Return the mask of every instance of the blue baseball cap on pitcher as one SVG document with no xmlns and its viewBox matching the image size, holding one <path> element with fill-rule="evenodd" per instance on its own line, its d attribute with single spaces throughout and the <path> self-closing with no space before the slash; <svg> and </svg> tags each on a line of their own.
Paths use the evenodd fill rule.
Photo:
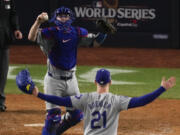
<svg viewBox="0 0 180 135">
<path fill-rule="evenodd" d="M 103 85 L 104 85 L 110 82 L 111 80 L 110 72 L 108 70 L 104 69 L 99 69 L 96 74 L 96 76 L 95 80 L 98 84 Z"/>
</svg>

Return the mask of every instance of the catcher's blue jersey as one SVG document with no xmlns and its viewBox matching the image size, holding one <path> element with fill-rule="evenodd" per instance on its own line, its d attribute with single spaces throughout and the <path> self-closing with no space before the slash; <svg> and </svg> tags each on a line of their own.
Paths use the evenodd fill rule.
<svg viewBox="0 0 180 135">
<path fill-rule="evenodd" d="M 48 53 L 48 57 L 50 61 L 50 62 L 53 66 L 58 67 L 65 70 L 69 70 L 73 68 L 76 65 L 77 61 L 77 50 L 79 38 L 84 37 L 86 37 L 88 34 L 87 30 L 83 28 L 79 28 L 79 27 L 76 28 L 72 26 L 72 27 L 69 28 L 71 29 L 69 33 L 65 33 L 58 27 L 53 27 L 42 29 L 41 33 L 45 38 L 54 40 L 54 44 L 50 51 Z"/>
</svg>

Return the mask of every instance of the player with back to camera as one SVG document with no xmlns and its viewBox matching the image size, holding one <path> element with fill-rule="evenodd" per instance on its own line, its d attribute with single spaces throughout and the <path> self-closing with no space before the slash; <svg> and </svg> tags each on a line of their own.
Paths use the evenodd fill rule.
<svg viewBox="0 0 180 135">
<path fill-rule="evenodd" d="M 75 75 L 77 59 L 77 49 L 79 45 L 92 46 L 99 46 L 106 38 L 107 34 L 99 33 L 96 35 L 92 34 L 89 38 L 88 32 L 85 28 L 79 27 L 75 27 L 71 25 L 75 18 L 72 11 L 68 8 L 64 7 L 59 7 L 61 8 L 56 9 L 54 15 L 49 22 L 53 22 L 56 26 L 51 27 L 42 29 L 40 29 L 41 24 L 45 22 L 48 18 L 47 13 L 44 12 L 39 15 L 34 23 L 31 28 L 28 37 L 28 39 L 32 41 L 36 41 L 40 46 L 42 50 L 47 56 L 47 67 L 48 69 L 44 79 L 44 90 L 46 94 L 60 96 L 64 97 L 79 94 L 79 90 L 76 75 Z M 61 124 L 58 128 L 58 134 L 62 133 L 72 126 L 78 123 L 82 120 L 83 116 L 82 112 L 78 110 L 71 107 L 66 108 L 67 113 L 63 116 Z M 42 134 L 45 135 L 49 134 L 55 126 L 60 116 L 56 118 L 56 114 L 60 114 L 61 111 L 57 105 L 50 103 L 46 102 L 47 117 L 45 121 L 45 126 L 44 126 Z"/>
<path fill-rule="evenodd" d="M 25 70 L 21 71 L 17 76 L 16 81 L 19 88 L 24 92 L 30 94 L 32 94 L 37 97 L 48 102 L 58 105 L 63 106 L 69 107 L 73 107 L 80 110 L 84 113 L 84 135 L 117 135 L 118 122 L 119 118 L 119 112 L 129 109 L 138 107 L 143 106 L 151 102 L 161 95 L 162 93 L 176 85 L 176 79 L 175 77 L 171 77 L 167 80 L 166 81 L 164 76 L 161 82 L 161 86 L 156 90 L 150 93 L 143 96 L 137 97 L 130 97 L 118 95 L 115 95 L 109 92 L 109 88 L 111 84 L 111 79 L 110 72 L 105 69 L 101 69 L 97 71 L 95 79 L 95 83 L 97 87 L 97 91 L 96 92 L 79 94 L 74 96 L 62 97 L 55 96 L 43 94 L 39 92 L 37 87 L 36 87 L 32 81 L 29 82 L 29 80 L 27 84 L 32 84 L 30 90 L 26 90 L 26 83 L 20 83 L 23 82 L 27 82 L 27 81 L 23 79 L 26 74 L 30 74 Z"/>
</svg>

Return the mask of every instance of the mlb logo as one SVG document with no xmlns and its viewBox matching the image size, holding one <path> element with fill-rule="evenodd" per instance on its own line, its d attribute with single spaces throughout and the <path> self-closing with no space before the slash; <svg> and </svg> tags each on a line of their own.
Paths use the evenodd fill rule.
<svg viewBox="0 0 180 135">
<path fill-rule="evenodd" d="M 5 9 L 9 10 L 10 8 L 11 10 L 11 6 L 9 5 L 5 5 Z"/>
<path fill-rule="evenodd" d="M 102 1 L 97 1 L 96 6 L 96 7 L 101 8 L 102 6 Z"/>
</svg>

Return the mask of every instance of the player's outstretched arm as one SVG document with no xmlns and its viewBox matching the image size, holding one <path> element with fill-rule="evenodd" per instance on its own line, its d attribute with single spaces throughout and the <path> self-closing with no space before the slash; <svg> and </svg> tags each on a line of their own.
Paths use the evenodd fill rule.
<svg viewBox="0 0 180 135">
<path fill-rule="evenodd" d="M 140 97 L 135 97 L 130 100 L 128 107 L 128 109 L 138 107 L 143 106 L 149 103 L 150 103 L 162 94 L 162 93 L 171 88 L 174 86 L 175 86 L 176 82 L 176 78 L 175 77 L 171 77 L 167 80 L 165 80 L 165 77 L 163 77 L 161 83 L 161 87 L 151 93 L 145 95 Z"/>
<path fill-rule="evenodd" d="M 38 16 L 36 19 L 36 20 L 32 26 L 30 30 L 28 35 L 28 39 L 31 41 L 35 41 L 37 37 L 38 30 L 41 24 L 48 20 L 48 16 L 46 12 L 43 12 L 39 15 Z"/>
<path fill-rule="evenodd" d="M 51 103 L 54 104 L 61 106 L 70 107 L 72 107 L 72 102 L 69 96 L 67 97 L 61 97 L 50 95 L 44 94 L 40 92 L 39 92 L 37 87 L 35 87 L 32 94 L 37 97 L 41 99 Z"/>
<path fill-rule="evenodd" d="M 19 89 L 23 92 L 27 94 L 32 94 L 37 97 L 48 102 L 61 106 L 70 107 L 72 107 L 72 103 L 70 97 L 60 97 L 48 95 L 41 93 L 39 91 L 37 87 L 33 81 L 30 75 L 30 72 L 26 69 L 24 69 L 20 71 L 16 77 L 16 83 Z"/>
<path fill-rule="evenodd" d="M 81 39 L 79 43 L 78 42 L 78 46 L 94 47 L 98 47 L 101 46 L 101 45 L 105 40 L 107 38 L 107 34 L 101 33 L 100 32 L 96 34 L 90 33 L 87 34 L 89 35 L 82 37 L 81 38 Z"/>
</svg>

